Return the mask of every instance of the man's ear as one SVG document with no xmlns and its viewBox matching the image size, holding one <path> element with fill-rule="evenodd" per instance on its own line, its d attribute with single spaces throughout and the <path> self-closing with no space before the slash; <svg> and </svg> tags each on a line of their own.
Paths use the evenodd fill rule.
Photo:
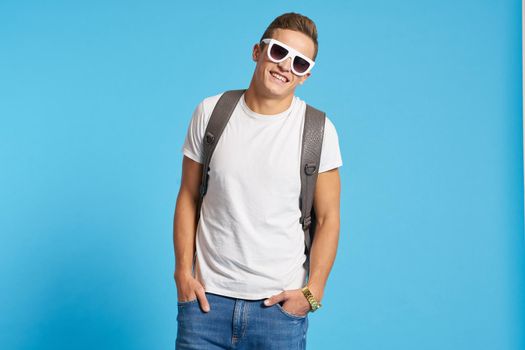
<svg viewBox="0 0 525 350">
<path fill-rule="evenodd" d="M 299 84 L 300 84 L 302 85 L 307 79 L 311 74 L 310 72 L 306 74 L 302 79 Z"/>
<path fill-rule="evenodd" d="M 253 61 L 257 62 L 259 58 L 260 51 L 260 47 L 259 44 L 255 44 L 253 48 L 252 55 L 252 57 Z"/>
</svg>

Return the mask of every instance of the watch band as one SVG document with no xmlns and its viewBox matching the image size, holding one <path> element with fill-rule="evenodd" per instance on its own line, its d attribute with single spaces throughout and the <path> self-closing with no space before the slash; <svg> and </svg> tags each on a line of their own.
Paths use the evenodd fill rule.
<svg viewBox="0 0 525 350">
<path fill-rule="evenodd" d="M 322 306 L 315 298 L 309 289 L 307 285 L 302 288 L 302 292 L 310 304 L 311 308 L 311 312 L 312 310 L 313 312 L 320 308 Z"/>
</svg>

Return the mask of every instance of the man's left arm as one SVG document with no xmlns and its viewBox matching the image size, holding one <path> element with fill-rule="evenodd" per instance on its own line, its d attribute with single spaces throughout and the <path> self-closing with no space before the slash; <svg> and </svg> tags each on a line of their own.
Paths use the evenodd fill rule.
<svg viewBox="0 0 525 350">
<path fill-rule="evenodd" d="M 340 221 L 340 178 L 338 168 L 333 169 L 318 174 L 313 203 L 316 215 L 316 229 L 314 239 L 311 246 L 310 255 L 309 277 L 307 285 L 316 300 L 320 302 L 323 296 L 324 290 L 327 280 L 335 259 L 339 239 Z M 278 302 L 284 301 L 283 308 L 292 313 L 299 314 L 306 314 L 310 309 L 310 305 L 300 289 L 288 290 L 271 297 L 266 305 L 272 305 Z"/>
<path fill-rule="evenodd" d="M 317 180 L 313 203 L 315 210 L 317 224 L 314 239 L 312 243 L 310 254 L 310 268 L 309 277 L 307 285 L 313 295 L 317 301 L 321 301 L 327 280 L 335 259 L 338 245 L 340 226 L 340 178 L 338 168 L 336 168 L 319 174 Z"/>
</svg>

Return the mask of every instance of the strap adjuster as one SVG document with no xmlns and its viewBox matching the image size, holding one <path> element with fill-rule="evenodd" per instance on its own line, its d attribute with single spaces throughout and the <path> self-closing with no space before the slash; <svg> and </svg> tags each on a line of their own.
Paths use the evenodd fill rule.
<svg viewBox="0 0 525 350">
<path fill-rule="evenodd" d="M 312 216 L 308 215 L 304 217 L 302 217 L 300 218 L 300 222 L 303 226 L 304 231 L 305 230 L 308 229 L 311 223 L 311 217 Z"/>
<path fill-rule="evenodd" d="M 205 139 L 208 144 L 212 144 L 215 140 L 215 136 L 210 132 L 209 131 L 206 135 Z"/>
</svg>

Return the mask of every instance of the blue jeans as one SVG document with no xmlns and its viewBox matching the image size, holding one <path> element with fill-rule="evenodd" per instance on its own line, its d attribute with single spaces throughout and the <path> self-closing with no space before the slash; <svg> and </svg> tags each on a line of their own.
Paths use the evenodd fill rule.
<svg viewBox="0 0 525 350">
<path fill-rule="evenodd" d="M 197 299 L 178 303 L 176 350 L 187 350 L 191 349 L 206 350 L 224 349 L 251 350 L 306 350 L 306 336 L 308 325 L 308 314 L 304 316 L 290 314 L 278 303 L 268 307 L 263 304 L 264 299 L 256 300 L 249 300 L 234 298 L 206 292 L 206 296 L 210 305 L 210 311 L 207 313 L 202 310 Z"/>
</svg>

